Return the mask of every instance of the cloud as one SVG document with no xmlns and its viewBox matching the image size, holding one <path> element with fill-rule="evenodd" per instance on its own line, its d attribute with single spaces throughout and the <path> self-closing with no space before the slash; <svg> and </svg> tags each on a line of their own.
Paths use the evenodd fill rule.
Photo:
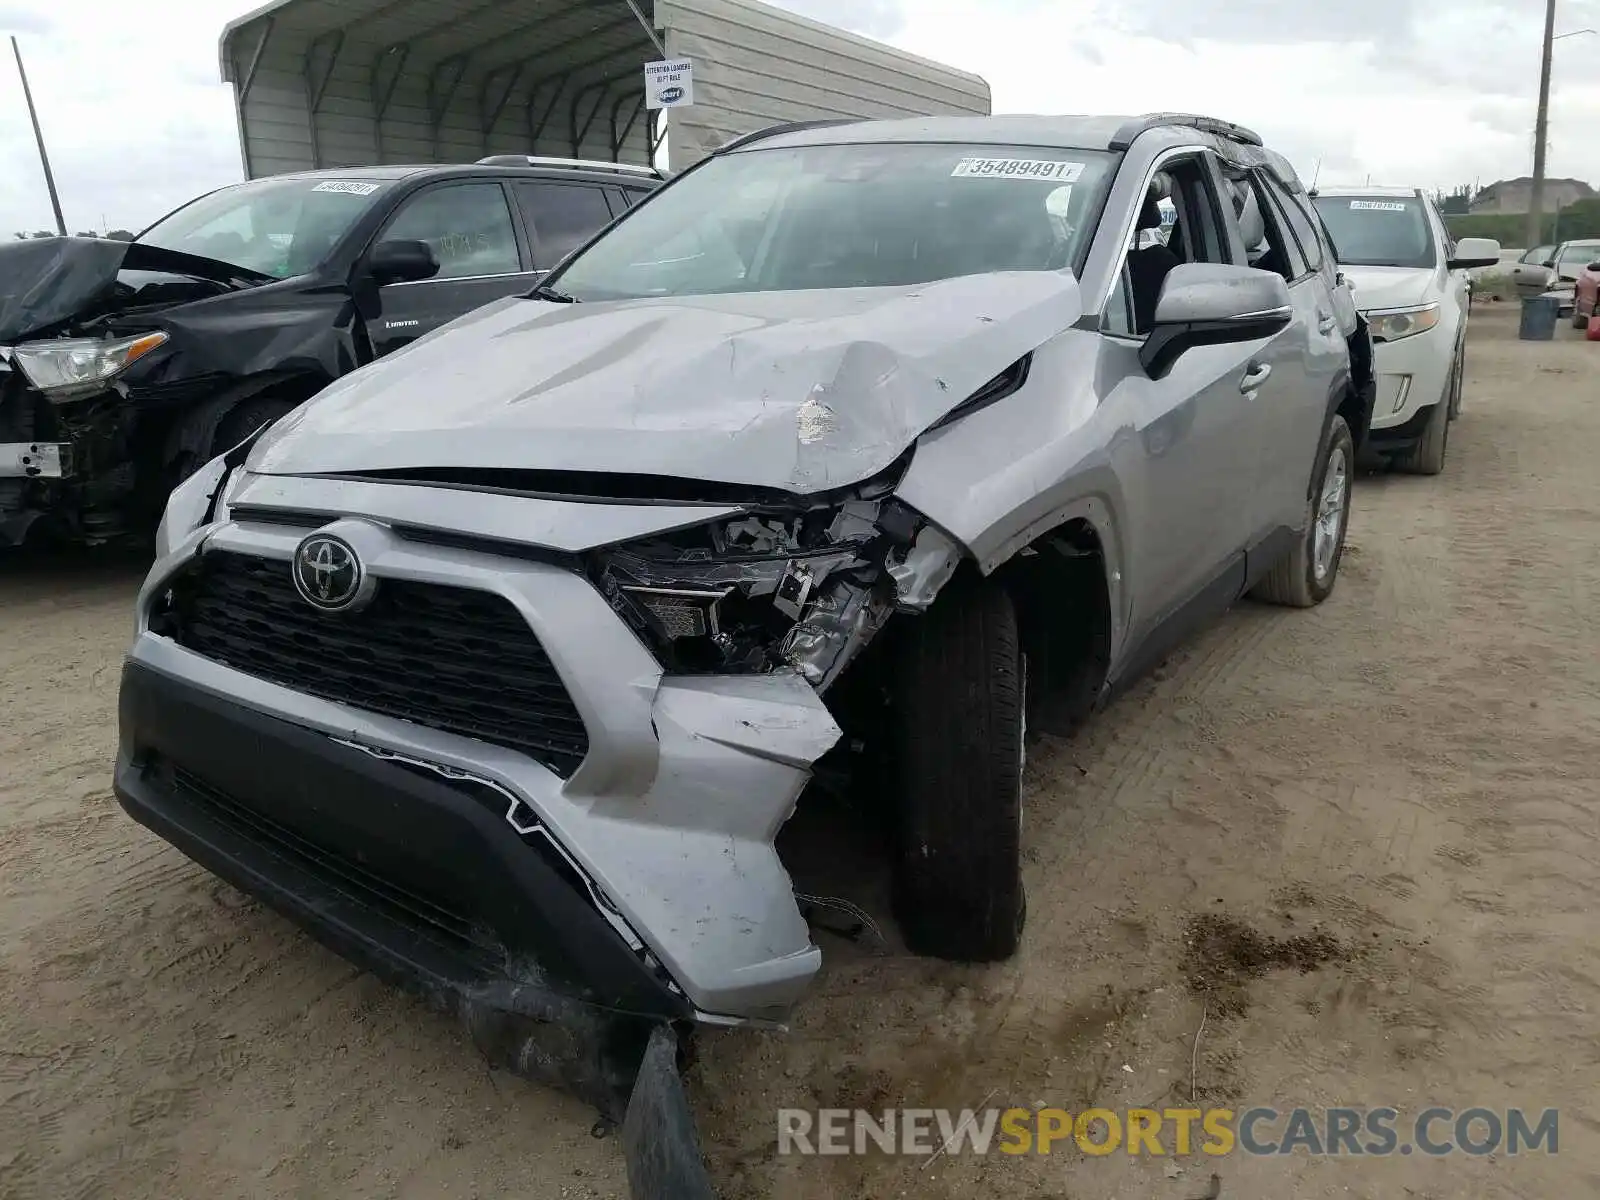
<svg viewBox="0 0 1600 1200">
<path fill-rule="evenodd" d="M 908 18 L 906 5 L 897 0 L 790 0 L 780 6 L 799 14 L 868 37 L 884 40 L 893 38 L 905 29 Z"/>
<path fill-rule="evenodd" d="M 53 27 L 53 23 L 47 12 L 39 6 L 20 4 L 0 4 L 0 34 L 15 35 L 31 34 L 42 35 L 49 33 Z"/>
<path fill-rule="evenodd" d="M 1335 5 L 1273 0 L 778 0 L 795 11 L 981 74 L 991 83 L 996 111 L 1133 113 L 1161 109 L 1210 112 L 1258 129 L 1309 179 L 1321 163 L 1321 182 L 1358 180 L 1443 187 L 1529 174 L 1542 8 L 1533 0 L 1459 0 L 1447 5 L 1411 0 L 1341 0 Z M 105 0 L 0 0 L 0 31 L 15 30 L 20 37 L 70 227 L 144 226 L 201 191 L 238 179 L 241 172 L 231 92 L 217 77 L 216 42 L 222 26 L 257 0 L 164 0 L 159 23 L 111 19 Z M 1553 76 L 1550 172 L 1600 182 L 1591 131 L 1600 125 L 1600 80 L 1588 68 L 1600 58 L 1600 36 L 1557 42 Z M 52 218 L 14 69 L 0 56 L 0 234 L 49 226 Z M 1600 0 L 1561 0 L 1561 29 L 1600 28 Z"/>
</svg>

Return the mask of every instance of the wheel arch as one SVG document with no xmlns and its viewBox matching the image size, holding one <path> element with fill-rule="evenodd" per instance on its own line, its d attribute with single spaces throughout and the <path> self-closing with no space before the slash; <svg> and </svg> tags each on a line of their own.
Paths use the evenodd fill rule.
<svg viewBox="0 0 1600 1200">
<path fill-rule="evenodd" d="M 332 381 L 318 372 L 303 371 L 289 374 L 277 373 L 246 379 L 227 386 L 205 399 L 174 422 L 168 431 L 162 458 L 163 469 L 170 471 L 188 455 L 205 461 L 218 428 L 229 413 L 241 404 L 254 400 L 272 398 L 298 404 L 308 400 Z"/>
</svg>

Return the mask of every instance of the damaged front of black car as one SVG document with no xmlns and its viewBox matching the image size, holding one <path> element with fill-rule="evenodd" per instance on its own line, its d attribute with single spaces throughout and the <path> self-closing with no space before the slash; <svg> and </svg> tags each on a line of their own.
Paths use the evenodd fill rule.
<svg viewBox="0 0 1600 1200">
<path fill-rule="evenodd" d="M 0 246 L 0 408 L 0 547 L 21 544 L 43 526 L 56 536 L 90 544 L 111 540 L 159 514 L 182 448 L 171 440 L 174 426 L 202 398 L 215 394 L 240 374 L 233 349 L 216 341 L 207 303 L 272 281 L 260 272 L 150 245 L 92 238 L 49 238 Z M 196 462 L 209 458 L 210 441 L 196 448 Z"/>
</svg>

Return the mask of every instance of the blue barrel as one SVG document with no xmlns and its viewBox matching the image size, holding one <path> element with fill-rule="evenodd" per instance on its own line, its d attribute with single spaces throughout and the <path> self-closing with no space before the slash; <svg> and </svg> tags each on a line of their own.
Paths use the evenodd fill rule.
<svg viewBox="0 0 1600 1200">
<path fill-rule="evenodd" d="M 1553 340 L 1558 320 L 1560 301 L 1557 296 L 1543 295 L 1536 297 L 1526 297 L 1522 302 L 1519 335 L 1520 340 Z"/>
</svg>

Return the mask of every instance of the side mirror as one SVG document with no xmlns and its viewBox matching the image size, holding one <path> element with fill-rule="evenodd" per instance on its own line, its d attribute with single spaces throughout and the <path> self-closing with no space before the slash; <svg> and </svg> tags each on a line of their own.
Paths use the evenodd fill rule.
<svg viewBox="0 0 1600 1200">
<path fill-rule="evenodd" d="M 1241 266 L 1196 263 L 1176 265 L 1167 275 L 1156 304 L 1153 329 L 1139 350 L 1140 363 L 1152 380 L 1165 376 L 1179 357 L 1196 346 L 1252 341 L 1267 338 L 1288 327 L 1293 315 L 1292 303 L 1283 277 L 1269 271 Z"/>
<path fill-rule="evenodd" d="M 1546 259 L 1541 265 L 1547 269 L 1554 269 L 1556 266 L 1556 260 L 1552 259 Z"/>
<path fill-rule="evenodd" d="M 1586 269 L 1590 272 L 1600 274 L 1600 261 L 1596 261 L 1588 264 Z"/>
<path fill-rule="evenodd" d="M 438 273 L 439 264 L 431 248 L 426 242 L 419 240 L 390 240 L 377 243 L 367 255 L 364 266 L 367 273 L 380 285 L 399 282 L 408 282 L 431 278 Z"/>
<path fill-rule="evenodd" d="M 1500 243 L 1494 239 L 1475 237 L 1465 237 L 1457 243 L 1454 255 L 1447 264 L 1448 270 L 1469 269 L 1494 266 L 1500 262 Z"/>
</svg>

